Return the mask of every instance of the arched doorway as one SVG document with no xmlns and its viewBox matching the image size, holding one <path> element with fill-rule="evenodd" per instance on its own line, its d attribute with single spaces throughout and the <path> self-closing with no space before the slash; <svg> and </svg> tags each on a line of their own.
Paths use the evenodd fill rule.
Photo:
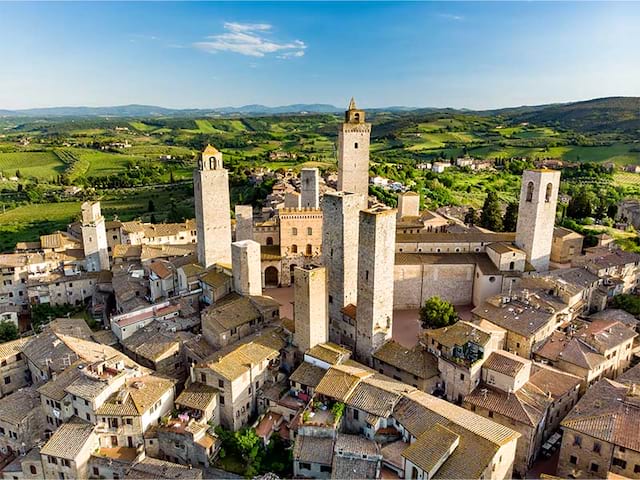
<svg viewBox="0 0 640 480">
<path fill-rule="evenodd" d="M 265 269 L 265 287 L 277 287 L 279 283 L 278 278 L 278 272 L 277 268 L 273 266 L 270 266 Z"/>
</svg>

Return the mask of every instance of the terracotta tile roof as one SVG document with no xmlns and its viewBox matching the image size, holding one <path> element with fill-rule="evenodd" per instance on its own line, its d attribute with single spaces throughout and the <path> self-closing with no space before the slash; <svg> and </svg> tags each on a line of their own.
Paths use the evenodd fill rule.
<svg viewBox="0 0 640 480">
<path fill-rule="evenodd" d="M 76 361 L 63 371 L 57 374 L 54 379 L 50 380 L 38 388 L 38 391 L 41 395 L 60 402 L 67 395 L 66 388 L 75 381 L 76 381 L 81 374 L 81 369 L 77 367 L 86 365 L 81 361 Z"/>
<path fill-rule="evenodd" d="M 293 459 L 300 462 L 315 463 L 325 465 L 332 465 L 334 440 L 331 438 L 297 435 L 293 451 Z"/>
<path fill-rule="evenodd" d="M 260 318 L 260 312 L 248 297 L 241 296 L 235 293 L 228 295 L 215 304 L 205 309 L 202 313 L 202 330 L 211 329 L 219 334 L 224 332 L 256 320 Z"/>
<path fill-rule="evenodd" d="M 204 274 L 200 276 L 201 281 L 214 288 L 218 288 L 222 287 L 228 283 L 232 281 L 232 277 L 225 273 L 216 269 L 213 269 Z"/>
<path fill-rule="evenodd" d="M 339 479 L 349 480 L 351 479 L 356 480 L 376 478 L 380 461 L 376 459 L 373 460 L 335 455 L 332 464 L 332 478 Z"/>
<path fill-rule="evenodd" d="M 380 455 L 380 449 L 377 444 L 377 443 L 362 436 L 342 433 L 338 433 L 336 437 L 334 448 L 335 453 L 339 455 L 374 456 Z"/>
<path fill-rule="evenodd" d="M 131 378 L 126 381 L 126 386 L 112 395 L 96 410 L 96 414 L 101 415 L 140 416 L 146 412 L 170 390 L 174 389 L 174 381 L 169 379 L 153 375 Z"/>
<path fill-rule="evenodd" d="M 489 356 L 483 365 L 483 368 L 495 371 L 514 378 L 522 368 L 531 363 L 531 361 L 505 351 L 494 351 Z"/>
<path fill-rule="evenodd" d="M 564 428 L 573 430 L 610 443 L 639 452 L 640 448 L 640 399 L 637 387 L 626 385 L 607 379 L 602 379 L 590 388 L 569 413 L 561 423 Z"/>
<path fill-rule="evenodd" d="M 162 261 L 156 261 L 149 264 L 149 268 L 155 275 L 161 279 L 165 279 L 171 277 L 172 273 L 168 266 Z"/>
<path fill-rule="evenodd" d="M 460 321 L 451 326 L 428 330 L 424 334 L 429 338 L 433 338 L 437 342 L 447 347 L 451 348 L 455 346 L 462 346 L 471 341 L 483 346 L 489 343 L 491 335 L 477 325 L 464 321 Z"/>
<path fill-rule="evenodd" d="M 533 364 L 532 374 L 529 379 L 529 382 L 539 388 L 542 392 L 550 394 L 555 399 L 562 397 L 579 387 L 582 378 L 576 376 L 550 367 L 546 365 L 538 364 Z"/>
<path fill-rule="evenodd" d="M 295 370 L 289 378 L 290 381 L 300 383 L 301 385 L 308 386 L 315 388 L 320 383 L 326 372 L 326 370 L 305 361 Z"/>
<path fill-rule="evenodd" d="M 159 321 L 154 321 L 148 325 L 137 330 L 129 337 L 123 341 L 123 346 L 129 351 L 134 353 L 140 357 L 155 362 L 174 352 L 179 352 L 181 343 L 179 339 L 176 335 L 166 331 Z"/>
<path fill-rule="evenodd" d="M 492 274 L 496 275 L 501 272 L 494 264 L 486 253 L 395 253 L 395 265 L 479 265 L 484 274 Z M 447 235 L 438 233 L 437 235 Z"/>
<path fill-rule="evenodd" d="M 196 277 L 205 272 L 206 272 L 206 269 L 200 265 L 196 263 L 189 263 L 191 264 L 184 265 L 180 268 L 182 268 L 184 272 L 186 277 L 189 279 Z"/>
<path fill-rule="evenodd" d="M 349 364 L 334 365 L 329 369 L 316 388 L 316 393 L 336 399 L 343 402 L 348 398 L 362 379 L 367 377 L 373 375 L 374 371 L 354 362 L 349 362 Z"/>
<path fill-rule="evenodd" d="M 94 430 L 94 425 L 88 422 L 82 420 L 77 417 L 72 417 L 69 421 L 65 423 L 56 430 L 41 450 L 41 455 L 46 455 L 63 458 L 70 460 L 74 460 L 80 451 L 92 437 Z M 98 445 L 98 441 L 96 436 L 95 440 L 96 448 Z"/>
<path fill-rule="evenodd" d="M 316 345 L 307 351 L 305 354 L 330 364 L 334 365 L 343 361 L 344 359 L 349 357 L 351 353 L 350 351 L 336 344 L 329 342 Z"/>
<path fill-rule="evenodd" d="M 282 421 L 282 415 L 274 412 L 268 411 L 263 417 L 255 429 L 257 435 L 263 438 L 269 438 L 273 432 L 277 430 L 278 427 Z"/>
<path fill-rule="evenodd" d="M 185 390 L 183 390 L 175 401 L 175 405 L 180 405 L 192 409 L 201 410 L 203 411 L 209 407 L 217 399 L 218 391 L 216 388 L 200 383 L 191 383 Z"/>
<path fill-rule="evenodd" d="M 640 323 L 640 321 L 633 315 L 623 310 L 619 309 L 608 309 L 601 311 L 594 314 L 589 317 L 590 321 L 599 320 L 617 321 L 629 327 L 636 329 Z"/>
<path fill-rule="evenodd" d="M 393 340 L 391 340 L 382 345 L 373 355 L 374 358 L 387 364 L 408 372 L 422 379 L 428 379 L 438 375 L 437 360 L 435 356 L 424 349 L 418 346 L 410 350 Z"/>
<path fill-rule="evenodd" d="M 356 318 L 357 309 L 356 305 L 352 304 L 349 304 L 344 307 L 341 310 L 342 313 L 349 318 L 355 320 Z"/>
<path fill-rule="evenodd" d="M 32 411 L 41 405 L 40 397 L 37 391 L 32 388 L 22 388 L 0 399 L 0 419 L 5 422 L 15 425 L 19 425 Z"/>
<path fill-rule="evenodd" d="M 30 339 L 29 337 L 24 337 L 11 341 L 0 344 L 0 360 L 6 360 L 11 357 L 15 356 L 22 351 L 23 347 L 27 344 Z"/>
<path fill-rule="evenodd" d="M 167 479 L 184 480 L 198 480 L 203 478 L 202 470 L 189 466 L 182 465 L 149 457 L 145 458 L 133 464 L 125 473 L 125 479 L 130 480 L 163 480 Z"/>
<path fill-rule="evenodd" d="M 248 372 L 249 364 L 257 365 L 265 361 L 269 361 L 278 357 L 282 348 L 287 344 L 280 330 L 273 328 L 264 330 L 260 334 L 248 337 L 230 346 L 224 348 L 214 353 L 204 361 L 202 365 L 209 368 L 222 377 L 232 381 Z"/>
<path fill-rule="evenodd" d="M 452 451 L 456 449 L 460 440 L 460 436 L 451 430 L 440 424 L 436 424 L 418 438 L 402 452 L 402 456 L 426 472 L 432 474 L 433 470 L 441 464 L 448 458 Z"/>
<path fill-rule="evenodd" d="M 61 334 L 85 340 L 92 340 L 92 332 L 86 321 L 82 318 L 57 318 L 48 324 L 47 323 L 47 328 L 51 331 L 57 334 Z"/>
<path fill-rule="evenodd" d="M 546 409 L 552 400 L 548 398 L 544 392 L 534 385 L 527 383 L 514 393 L 508 393 L 485 384 L 481 384 L 470 394 L 465 397 L 464 402 L 494 412 L 511 419 L 529 426 L 535 428 L 541 423 L 545 415 Z"/>
<path fill-rule="evenodd" d="M 484 244 L 498 242 L 511 242 L 515 241 L 515 233 L 508 232 L 504 233 L 473 231 L 466 233 L 438 233 L 426 232 L 411 234 L 404 233 L 396 235 L 396 243 L 469 243 L 484 242 Z"/>
</svg>

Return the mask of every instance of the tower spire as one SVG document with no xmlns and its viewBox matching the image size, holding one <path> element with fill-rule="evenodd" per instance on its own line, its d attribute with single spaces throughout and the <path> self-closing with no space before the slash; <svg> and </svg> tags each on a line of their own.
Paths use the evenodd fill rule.
<svg viewBox="0 0 640 480">
<path fill-rule="evenodd" d="M 354 97 L 351 97 L 350 104 L 349 102 L 348 110 L 353 110 L 357 109 Z"/>
</svg>

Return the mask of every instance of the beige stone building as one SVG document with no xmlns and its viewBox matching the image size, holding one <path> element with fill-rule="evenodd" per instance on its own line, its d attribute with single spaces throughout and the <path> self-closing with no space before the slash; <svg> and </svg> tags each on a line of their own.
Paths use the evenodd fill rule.
<svg viewBox="0 0 640 480">
<path fill-rule="evenodd" d="M 428 393 L 433 393 L 438 387 L 440 380 L 437 357 L 420 344 L 411 349 L 405 347 L 391 339 L 373 353 L 373 368 L 380 373 Z"/>
<path fill-rule="evenodd" d="M 32 388 L 27 387 L 16 391 L 11 394 L 0 399 L 0 447 L 3 453 L 24 454 L 39 442 L 43 437 L 45 425 L 38 392 Z"/>
<path fill-rule="evenodd" d="M 576 232 L 563 227 L 555 227 L 553 231 L 553 237 L 550 261 L 554 263 L 561 264 L 570 263 L 579 256 L 581 255 L 583 245 L 584 237 Z"/>
<path fill-rule="evenodd" d="M 22 352 L 22 348 L 27 342 L 29 338 L 22 338 L 0 344 L 0 379 L 0 398 L 8 395 L 30 384 L 30 374 L 25 357 Z"/>
<path fill-rule="evenodd" d="M 235 214 L 235 241 L 250 240 L 254 240 L 253 229 L 254 229 L 253 222 L 253 207 L 250 205 L 236 205 L 234 210 Z"/>
<path fill-rule="evenodd" d="M 640 460 L 639 423 L 640 405 L 637 386 L 638 378 L 628 382 L 623 379 L 624 383 L 603 379 L 591 387 L 570 412 L 561 423 L 563 434 L 557 470 L 558 476 L 566 478 L 606 478 L 610 473 L 627 478 L 640 478 Z"/>
<path fill-rule="evenodd" d="M 44 478 L 48 480 L 61 479 L 89 478 L 88 464 L 92 453 L 99 448 L 99 439 L 93 424 L 74 417 L 60 427 L 52 436 L 42 448 L 40 452 L 41 460 L 44 470 Z"/>
<path fill-rule="evenodd" d="M 262 281 L 260 257 L 260 243 L 250 240 L 232 242 L 232 268 L 234 287 L 235 291 L 241 295 L 256 296 L 262 295 Z"/>
<path fill-rule="evenodd" d="M 260 333 L 218 350 L 204 361 L 193 368 L 193 380 L 219 389 L 220 424 L 227 428 L 235 431 L 245 426 L 248 420 L 256 410 L 257 390 L 276 377 L 279 364 L 280 350 L 284 348 L 286 344 L 282 332 L 275 328 L 264 330 Z"/>
<path fill-rule="evenodd" d="M 317 209 L 320 207 L 319 202 L 319 178 L 320 174 L 318 168 L 302 168 L 300 174 L 300 198 L 301 208 Z"/>
<path fill-rule="evenodd" d="M 209 145 L 203 152 L 197 168 L 194 172 L 194 192 L 196 216 L 196 221 L 198 260 L 201 265 L 208 268 L 217 263 L 227 265 L 231 265 L 231 227 L 228 171 L 223 168 L 222 153 Z"/>
<path fill-rule="evenodd" d="M 110 269 L 108 246 L 104 217 L 102 216 L 99 202 L 84 202 L 81 207 L 82 219 L 82 237 L 86 270 L 90 272 L 96 272 Z"/>
</svg>

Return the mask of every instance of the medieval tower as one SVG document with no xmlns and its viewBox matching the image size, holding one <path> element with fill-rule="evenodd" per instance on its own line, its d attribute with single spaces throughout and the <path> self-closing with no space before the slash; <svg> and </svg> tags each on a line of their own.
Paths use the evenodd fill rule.
<svg viewBox="0 0 640 480">
<path fill-rule="evenodd" d="M 227 170 L 223 168 L 222 153 L 209 144 L 202 154 L 198 167 L 194 172 L 194 189 L 197 236 L 197 251 L 199 263 L 206 268 L 218 263 L 231 265 L 231 232 L 229 187 Z"/>
<path fill-rule="evenodd" d="M 100 202 L 84 202 L 81 207 L 82 219 L 81 229 L 86 266 L 86 270 L 90 272 L 97 272 L 103 270 L 110 270 L 109 260 L 108 245 L 105 224 L 105 220 L 101 213 Z"/>
<path fill-rule="evenodd" d="M 327 305 L 328 300 L 327 293 L 327 279 L 325 267 L 311 265 L 303 267 L 295 267 L 294 272 L 294 320 L 295 324 L 294 343 L 303 353 L 318 344 L 327 342 L 329 329 Z"/>
<path fill-rule="evenodd" d="M 371 365 L 372 353 L 391 338 L 392 332 L 395 250 L 396 210 L 385 207 L 375 207 L 360 212 L 360 227 L 358 247 L 358 283 L 356 322 L 356 340 L 355 351 L 357 359 Z"/>
<path fill-rule="evenodd" d="M 350 304 L 356 304 L 357 296 L 357 277 L 358 261 L 359 213 L 364 198 L 358 194 L 343 192 L 329 192 L 324 195 L 322 204 L 323 218 L 323 226 L 322 247 L 323 263 L 328 271 L 329 317 L 333 321 L 341 318 L 341 309 Z"/>
<path fill-rule="evenodd" d="M 556 215 L 557 200 L 561 173 L 554 170 L 541 169 L 537 170 L 527 170 L 523 172 L 516 233 L 516 245 L 526 252 L 527 259 L 538 272 L 548 271 L 553 237 L 553 233 Z"/>
<path fill-rule="evenodd" d="M 258 296 L 262 295 L 262 280 L 260 254 L 260 244 L 252 240 L 244 240 L 231 243 L 232 255 L 232 270 L 234 289 L 238 294 L 245 296 Z"/>
<path fill-rule="evenodd" d="M 315 209 L 319 208 L 319 170 L 316 168 L 303 168 L 300 173 L 301 191 L 300 199 L 302 208 L 308 208 Z"/>
<path fill-rule="evenodd" d="M 365 208 L 368 195 L 369 169 L 369 152 L 371 124 L 365 122 L 365 111 L 357 109 L 353 97 L 345 114 L 345 120 L 338 134 L 338 190 L 347 192 L 356 193 L 363 196 L 364 200 L 363 208 Z"/>
<path fill-rule="evenodd" d="M 235 217 L 236 221 L 235 236 L 235 241 L 249 240 L 253 240 L 253 207 L 250 205 L 235 205 Z"/>
</svg>

